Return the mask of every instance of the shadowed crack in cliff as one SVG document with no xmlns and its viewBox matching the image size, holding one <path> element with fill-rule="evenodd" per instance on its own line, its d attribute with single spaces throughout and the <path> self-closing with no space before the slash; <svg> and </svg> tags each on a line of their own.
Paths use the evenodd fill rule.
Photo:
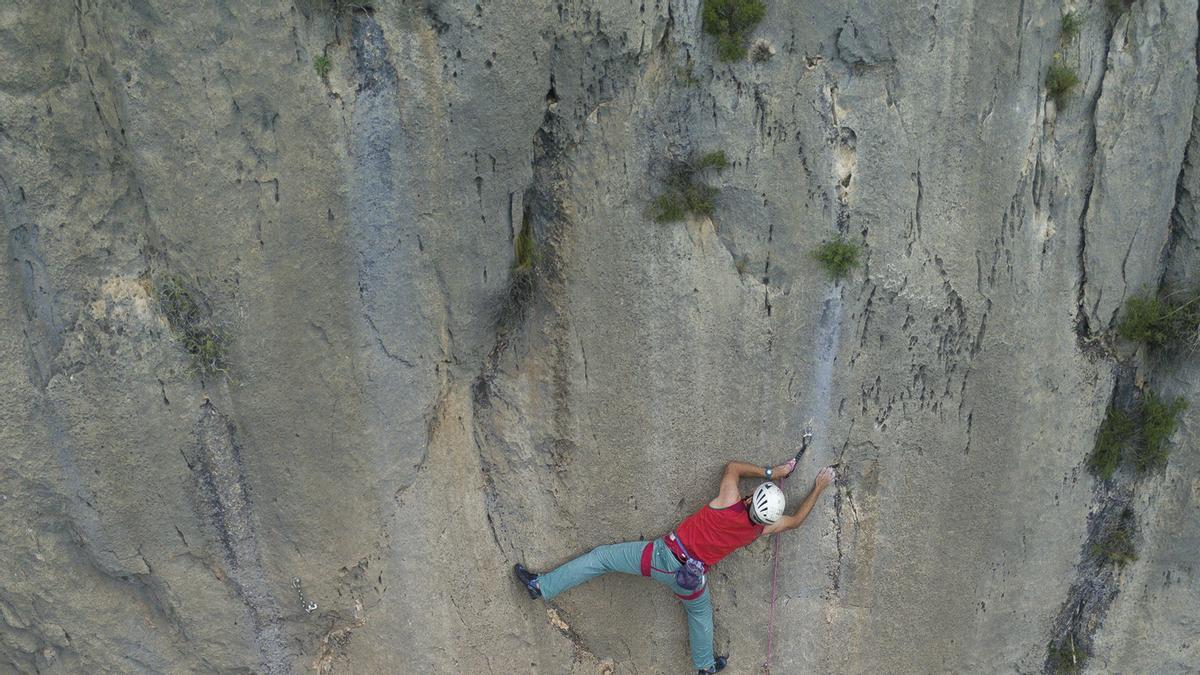
<svg viewBox="0 0 1200 675">
<path fill-rule="evenodd" d="M 1051 637 L 1047 650 L 1046 669 L 1051 672 L 1068 672 L 1081 671 L 1093 651 L 1094 638 L 1120 589 L 1120 563 L 1114 560 L 1115 552 L 1110 549 L 1114 532 L 1126 532 L 1132 546 L 1133 517 L 1128 507 L 1134 492 L 1131 486 L 1116 486 L 1112 488 L 1102 488 L 1097 499 L 1103 504 L 1102 509 L 1088 517 L 1088 533 L 1077 569 L 1077 575 L 1051 629 Z"/>
<path fill-rule="evenodd" d="M 521 333 L 535 306 L 558 287 L 562 278 L 561 262 L 557 250 L 566 220 L 561 199 L 565 181 L 563 163 L 567 142 L 560 117 L 548 110 L 534 140 L 533 180 L 525 192 L 522 229 L 514 237 L 528 236 L 536 253 L 531 255 L 528 270 L 513 266 L 508 288 L 497 313 L 495 339 L 472 386 L 474 438 L 479 451 L 484 480 L 486 513 L 496 544 L 503 550 L 504 522 L 498 515 L 497 504 L 499 495 L 496 473 L 508 471 L 499 465 L 506 462 L 508 443 L 496 429 L 493 399 L 499 397 L 494 385 L 501 359 L 514 337 Z"/>
<path fill-rule="evenodd" d="M 194 477 L 197 491 L 196 504 L 202 518 L 206 518 L 214 529 L 222 547 L 222 555 L 237 593 L 250 617 L 254 640 L 260 652 L 262 672 L 269 674 L 290 672 L 288 651 L 282 632 L 282 620 L 275 600 L 271 595 L 261 559 L 252 513 L 252 502 L 246 487 L 233 424 L 207 400 L 196 424 L 196 443 L 186 448 L 183 453 L 186 462 Z"/>
<path fill-rule="evenodd" d="M 599 17 L 568 41 L 556 42 L 548 57 L 549 90 L 541 124 L 533 138 L 532 178 L 524 193 L 520 228 L 510 227 L 515 261 L 495 319 L 495 338 L 472 385 L 474 439 L 479 450 L 485 488 L 485 509 L 498 546 L 505 551 L 515 548 L 508 529 L 507 511 L 500 505 L 511 473 L 535 471 L 534 481 L 555 480 L 575 450 L 569 405 L 570 315 L 562 305 L 564 270 L 563 243 L 572 225 L 568 182 L 569 154 L 584 128 L 595 123 L 596 112 L 626 91 L 628 83 L 642 74 L 644 51 L 606 35 Z M 553 373 L 552 428 L 516 438 L 508 438 L 509 418 L 520 420 L 526 415 L 515 402 L 502 399 L 503 389 L 496 383 L 502 363 L 518 354 L 518 340 L 547 340 L 547 364 Z M 556 83 L 580 81 L 580 87 L 556 89 Z M 546 492 L 558 508 L 554 489 Z M 569 522 L 571 516 L 560 508 L 560 517 Z M 526 328 L 538 322 L 541 332 Z M 531 466 L 529 456 L 536 456 L 539 461 Z"/>
<path fill-rule="evenodd" d="M 1097 123 L 1096 115 L 1100 100 L 1103 95 L 1105 79 L 1109 71 L 1109 56 L 1115 36 L 1115 28 L 1110 24 L 1106 29 L 1103 42 L 1104 52 L 1101 60 L 1103 64 L 1095 95 L 1088 103 L 1090 119 L 1087 135 L 1087 152 L 1092 156 L 1086 167 L 1085 188 L 1083 198 L 1083 206 L 1079 216 L 1079 239 L 1077 261 L 1078 269 L 1076 323 L 1077 340 L 1081 349 L 1085 349 L 1094 329 L 1089 318 L 1089 311 L 1086 306 L 1087 270 L 1087 225 L 1098 169 L 1096 165 L 1098 152 Z M 1093 318 L 1099 319 L 1094 314 L 1099 304 L 1098 297 L 1092 309 Z M 1100 326 L 1101 330 L 1107 326 Z"/>
<path fill-rule="evenodd" d="M 1088 517 L 1087 534 L 1076 570 L 1075 578 L 1052 626 L 1044 666 L 1048 672 L 1079 672 L 1085 669 L 1094 649 L 1094 639 L 1121 588 L 1121 566 L 1136 558 L 1137 516 L 1131 508 L 1138 488 L 1137 477 L 1119 470 L 1110 480 L 1097 480 L 1093 502 L 1093 513 Z M 1170 213 L 1168 240 L 1161 254 L 1163 262 L 1158 281 L 1160 288 L 1166 278 L 1170 260 L 1184 221 L 1181 209 L 1191 207 L 1191 196 L 1187 191 L 1185 176 L 1192 159 L 1185 153 L 1175 187 L 1175 202 Z M 1088 335 L 1088 312 L 1084 302 L 1087 277 L 1085 265 L 1086 223 L 1095 177 L 1094 159 L 1088 168 L 1088 179 L 1080 225 L 1078 308 L 1077 318 L 1080 345 L 1086 346 Z M 1117 363 L 1116 379 L 1109 406 L 1128 411 L 1137 395 L 1139 367 L 1127 363 Z M 1090 151 L 1096 154 L 1096 134 L 1095 111 L 1101 95 L 1104 83 L 1103 74 L 1095 99 L 1091 102 Z M 1106 73 L 1115 30 L 1111 25 L 1106 33 L 1104 64 Z M 1198 105 L 1194 102 L 1191 132 L 1194 137 L 1197 130 L 1195 116 Z M 1200 38 L 1194 55 L 1200 68 Z M 1190 137 L 1187 145 L 1190 150 L 1195 139 Z"/>
<path fill-rule="evenodd" d="M 1132 535 L 1136 519 L 1130 508 L 1136 489 L 1136 476 L 1118 474 L 1112 480 L 1097 480 L 1093 499 L 1094 508 L 1088 517 L 1087 536 L 1082 548 L 1074 580 L 1052 626 L 1045 665 L 1049 672 L 1081 671 L 1093 651 L 1094 638 L 1120 589 L 1120 567 L 1128 560 L 1123 556 L 1132 554 Z M 1135 396 L 1134 371 L 1126 365 L 1118 364 L 1111 405 L 1127 409 Z M 1120 545 L 1131 547 L 1114 556 L 1113 532 L 1124 532 L 1125 541 Z"/>
<path fill-rule="evenodd" d="M 1195 234 L 1189 230 L 1189 223 L 1193 224 L 1197 222 L 1196 196 L 1190 191 L 1188 177 L 1194 173 L 1200 158 L 1193 157 L 1193 151 L 1198 147 L 1197 142 L 1200 138 L 1200 120 L 1197 116 L 1200 111 L 1200 92 L 1193 104 L 1190 134 L 1176 182 L 1174 202 L 1168 221 L 1168 240 L 1163 250 L 1164 262 L 1158 283 L 1160 289 L 1167 285 L 1172 261 L 1178 254 L 1179 247 L 1188 242 L 1195 243 Z M 1198 35 L 1195 51 L 1196 69 L 1200 74 L 1200 35 Z M 1200 24 L 1200 3 L 1197 7 L 1197 24 Z"/>
</svg>

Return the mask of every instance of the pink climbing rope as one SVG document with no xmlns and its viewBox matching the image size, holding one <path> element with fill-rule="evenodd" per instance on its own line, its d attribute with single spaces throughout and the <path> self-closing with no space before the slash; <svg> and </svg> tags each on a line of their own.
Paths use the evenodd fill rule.
<svg viewBox="0 0 1200 675">
<path fill-rule="evenodd" d="M 769 675 L 772 655 L 774 614 L 777 594 L 777 577 L 779 558 L 778 554 L 779 544 L 779 532 L 773 536 L 773 551 L 771 595 L 769 610 L 767 645 L 766 656 L 763 665 L 763 670 L 765 674 Z M 789 474 L 793 471 L 798 463 L 799 456 L 803 451 L 803 447 L 795 459 L 790 461 L 791 467 Z M 781 486 L 787 475 L 778 479 Z"/>
<path fill-rule="evenodd" d="M 779 538 L 778 533 L 773 536 L 774 541 L 773 546 L 773 561 L 771 594 L 769 615 L 767 648 L 766 657 L 763 666 L 763 672 L 769 675 L 770 671 L 770 663 L 772 655 L 772 647 L 774 615 L 777 587 L 778 554 Z"/>
<path fill-rule="evenodd" d="M 769 675 L 772 655 L 774 618 L 777 593 L 777 577 L 779 561 L 779 532 L 773 536 L 773 553 L 771 594 L 769 612 L 766 656 L 763 665 L 763 672 Z M 788 476 L 794 471 L 807 447 L 812 435 L 812 419 L 806 425 L 803 433 L 801 447 L 794 458 L 789 461 L 790 466 Z M 780 487 L 788 475 L 779 478 Z"/>
</svg>

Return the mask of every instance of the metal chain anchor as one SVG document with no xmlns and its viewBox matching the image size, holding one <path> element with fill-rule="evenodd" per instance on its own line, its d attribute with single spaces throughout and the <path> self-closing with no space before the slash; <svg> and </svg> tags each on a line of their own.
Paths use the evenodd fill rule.
<svg viewBox="0 0 1200 675">
<path fill-rule="evenodd" d="M 310 600 L 306 600 L 304 596 L 300 577 L 297 576 L 292 579 L 292 586 L 297 592 L 300 604 L 306 613 L 311 613 L 319 607 L 316 602 Z"/>
</svg>

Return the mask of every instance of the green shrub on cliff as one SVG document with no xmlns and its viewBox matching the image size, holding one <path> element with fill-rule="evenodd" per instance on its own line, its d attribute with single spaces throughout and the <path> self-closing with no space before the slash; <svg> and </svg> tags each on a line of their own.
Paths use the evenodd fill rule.
<svg viewBox="0 0 1200 675">
<path fill-rule="evenodd" d="M 750 57 L 752 62 L 758 64 L 767 62 L 774 56 L 775 50 L 769 42 L 763 39 L 759 39 L 752 46 L 750 52 Z"/>
<path fill-rule="evenodd" d="M 745 57 L 751 31 L 765 16 L 766 8 L 762 0 L 704 0 L 702 17 L 704 31 L 716 38 L 718 54 L 721 61 L 736 61 Z"/>
<path fill-rule="evenodd" d="M 653 207 L 654 221 L 662 223 L 683 221 L 688 214 L 711 216 L 715 209 L 715 198 L 719 192 L 717 188 L 696 181 L 687 173 L 676 173 L 668 182 L 668 190 L 655 199 Z"/>
<path fill-rule="evenodd" d="M 332 67 L 331 59 L 327 56 L 323 54 L 322 55 L 318 55 L 313 58 L 313 67 L 318 76 L 323 79 L 327 77 Z"/>
<path fill-rule="evenodd" d="M 734 259 L 734 265 L 737 272 L 740 276 L 745 274 L 749 265 L 749 257 L 746 255 L 741 255 Z"/>
<path fill-rule="evenodd" d="M 531 270 L 538 260 L 539 255 L 529 222 L 525 220 L 514 241 L 514 254 L 513 271 L 524 271 Z"/>
<path fill-rule="evenodd" d="M 1068 96 L 1079 83 L 1079 78 L 1073 68 L 1057 62 L 1050 65 L 1048 70 L 1045 83 L 1048 97 L 1055 101 L 1057 107 L 1063 107 Z"/>
<path fill-rule="evenodd" d="M 1102 479 L 1110 479 L 1124 458 L 1130 459 L 1139 474 L 1159 468 L 1165 464 L 1169 455 L 1169 440 L 1177 428 L 1179 414 L 1188 407 L 1186 399 L 1180 398 L 1164 400 L 1150 390 L 1127 411 L 1115 405 L 1109 409 L 1098 433 L 1095 448 L 1088 461 L 1089 468 Z"/>
<path fill-rule="evenodd" d="M 1169 452 L 1168 440 L 1177 428 L 1179 415 L 1187 406 L 1187 401 L 1182 398 L 1167 400 L 1161 399 L 1152 392 L 1147 392 L 1140 407 L 1141 442 L 1134 446 L 1133 458 L 1135 467 L 1140 474 L 1165 465 Z"/>
<path fill-rule="evenodd" d="M 685 86 L 690 87 L 698 86 L 702 81 L 696 76 L 695 71 L 694 64 L 689 54 L 686 64 L 675 69 L 676 78 Z"/>
<path fill-rule="evenodd" d="M 728 165 L 728 161 L 725 153 L 721 149 L 704 154 L 694 163 L 697 170 L 702 171 L 708 169 L 724 170 Z"/>
<path fill-rule="evenodd" d="M 1114 18 L 1126 12 L 1132 7 L 1134 0 L 1106 0 L 1106 7 L 1108 11 Z"/>
<path fill-rule="evenodd" d="M 844 239 L 840 239 L 823 243 L 812 255 L 819 261 L 834 280 L 839 280 L 848 275 L 851 270 L 858 266 L 860 250 L 859 245 Z"/>
<path fill-rule="evenodd" d="M 1127 564 L 1137 559 L 1134 537 L 1136 524 L 1134 513 L 1130 508 L 1126 507 L 1117 520 L 1106 525 L 1098 540 L 1090 546 L 1091 554 L 1102 564 L 1115 564 L 1119 567 L 1123 567 Z"/>
<path fill-rule="evenodd" d="M 524 319 L 537 288 L 538 280 L 537 268 L 541 258 L 541 253 L 528 218 L 526 218 L 516 235 L 513 244 L 514 259 L 511 266 L 509 280 L 505 295 L 497 312 L 497 322 L 499 331 L 503 335 L 510 333 Z"/>
<path fill-rule="evenodd" d="M 323 0 L 327 10 L 336 17 L 341 17 L 352 12 L 359 11 L 368 11 L 372 9 L 372 3 L 368 0 Z"/>
<path fill-rule="evenodd" d="M 1134 421 L 1128 413 L 1116 407 L 1110 407 L 1098 434 L 1095 448 L 1089 460 L 1089 465 L 1095 474 L 1107 480 L 1112 477 L 1120 463 L 1122 450 L 1133 437 L 1137 429 Z"/>
<path fill-rule="evenodd" d="M 1071 42 L 1078 36 L 1081 31 L 1083 23 L 1082 17 L 1076 11 L 1069 11 L 1062 15 L 1060 27 L 1060 37 L 1063 42 L 1067 43 Z"/>
<path fill-rule="evenodd" d="M 1047 671 L 1056 675 L 1061 674 L 1081 673 L 1087 661 L 1087 655 L 1084 651 L 1076 649 L 1073 635 L 1069 635 L 1058 641 L 1052 641 L 1048 645 Z"/>
<path fill-rule="evenodd" d="M 1156 294 L 1142 294 L 1131 297 L 1127 300 L 1123 309 L 1123 315 L 1117 326 L 1117 332 L 1124 339 L 1142 344 L 1155 349 L 1169 349 L 1181 347 L 1195 347 L 1200 337 L 1200 292 L 1193 290 L 1162 290 Z"/>
<path fill-rule="evenodd" d="M 715 199 L 720 190 L 703 182 L 703 174 L 710 170 L 720 171 L 728 166 L 728 160 L 724 152 L 719 150 L 706 153 L 694 159 L 686 161 L 674 161 L 670 165 L 665 183 L 665 191 L 653 200 L 651 214 L 654 220 L 661 223 L 682 221 L 688 214 L 710 216 L 715 212 Z"/>
</svg>

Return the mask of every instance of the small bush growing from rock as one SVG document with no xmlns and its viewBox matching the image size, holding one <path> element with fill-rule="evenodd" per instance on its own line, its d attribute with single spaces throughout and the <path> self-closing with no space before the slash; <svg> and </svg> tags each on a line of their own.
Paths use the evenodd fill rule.
<svg viewBox="0 0 1200 675">
<path fill-rule="evenodd" d="M 227 340 L 224 334 L 213 322 L 194 291 L 177 275 L 163 275 L 155 284 L 156 295 L 160 308 L 180 343 L 191 357 L 194 368 L 202 374 L 206 374 L 225 370 Z"/>
<path fill-rule="evenodd" d="M 187 333 L 182 336 L 182 341 L 185 348 L 193 358 L 193 365 L 200 373 L 211 373 L 224 370 L 225 348 L 220 335 L 213 331 L 197 331 Z"/>
<path fill-rule="evenodd" d="M 1140 407 L 1140 418 L 1142 437 L 1141 442 L 1135 446 L 1133 458 L 1135 467 L 1140 474 L 1165 465 L 1169 452 L 1168 440 L 1177 428 L 1179 415 L 1187 406 L 1187 401 L 1182 398 L 1163 400 L 1152 392 L 1147 392 Z"/>
<path fill-rule="evenodd" d="M 751 49 L 750 55 L 752 63 L 763 63 L 770 60 L 775 55 L 775 50 L 767 40 L 760 39 L 755 41 Z"/>
<path fill-rule="evenodd" d="M 1095 448 L 1087 463 L 1095 474 L 1104 479 L 1110 479 L 1124 458 L 1130 458 L 1138 474 L 1159 468 L 1165 464 L 1169 455 L 1169 439 L 1178 426 L 1178 416 L 1187 406 L 1187 399 L 1179 398 L 1164 400 L 1148 390 L 1129 412 L 1115 406 L 1109 409 L 1098 434 Z"/>
<path fill-rule="evenodd" d="M 1088 656 L 1082 650 L 1076 650 L 1072 634 L 1058 641 L 1051 641 L 1048 645 L 1047 669 L 1049 673 L 1066 674 L 1082 672 Z"/>
<path fill-rule="evenodd" d="M 711 216 L 715 209 L 715 198 L 720 193 L 718 189 L 702 182 L 704 172 L 711 170 L 721 171 L 729 165 L 724 151 L 712 151 L 690 161 L 676 161 L 671 164 L 666 181 L 666 190 L 654 200 L 652 207 L 652 216 L 657 223 L 676 222 L 684 219 L 688 214 Z"/>
<path fill-rule="evenodd" d="M 513 270 L 531 270 L 536 263 L 539 256 L 529 223 L 526 220 L 523 224 L 514 241 L 514 255 Z"/>
<path fill-rule="evenodd" d="M 654 203 L 654 219 L 660 223 L 681 221 L 689 214 L 711 216 L 715 209 L 715 198 L 719 192 L 717 188 L 695 181 L 693 177 L 681 172 L 674 175 L 668 182 L 669 187 L 667 192 L 657 198 Z"/>
<path fill-rule="evenodd" d="M 524 318 L 537 287 L 537 266 L 540 259 L 540 253 L 530 224 L 526 218 L 514 240 L 514 255 L 507 292 L 498 312 L 498 322 L 500 333 L 508 333 Z"/>
<path fill-rule="evenodd" d="M 740 276 L 744 274 L 748 268 L 749 260 L 748 255 L 743 255 L 736 258 L 734 261 L 735 268 L 739 275 Z"/>
<path fill-rule="evenodd" d="M 1083 20 L 1076 11 L 1070 11 L 1062 14 L 1060 29 L 1060 36 L 1063 42 L 1072 42 L 1079 34 L 1083 25 Z"/>
<path fill-rule="evenodd" d="M 327 77 L 332 67 L 331 59 L 324 54 L 313 57 L 313 67 L 318 76 L 323 79 Z"/>
<path fill-rule="evenodd" d="M 703 154 L 696 162 L 695 166 L 697 170 L 702 171 L 708 169 L 724 170 L 728 165 L 728 161 L 724 151 L 719 150 Z"/>
<path fill-rule="evenodd" d="M 524 290 L 532 291 L 534 280 L 535 268 L 540 258 L 540 254 L 530 226 L 527 219 L 523 224 L 514 241 L 514 259 L 511 271 L 517 286 Z M 527 294 L 519 292 L 521 304 L 528 299 Z"/>
<path fill-rule="evenodd" d="M 1117 326 L 1117 332 L 1124 339 L 1143 344 L 1151 348 L 1166 349 L 1181 347 L 1195 347 L 1200 339 L 1200 291 L 1170 291 L 1164 290 L 1156 295 L 1144 294 L 1131 297 L 1126 301 L 1122 318 Z"/>
<path fill-rule="evenodd" d="M 745 57 L 750 33 L 765 15 L 766 8 L 762 0 L 704 0 L 702 19 L 704 31 L 717 39 L 718 56 L 723 62 L 736 61 Z"/>
<path fill-rule="evenodd" d="M 691 87 L 698 86 L 701 82 L 695 74 L 694 64 L 689 57 L 685 66 L 681 66 L 676 69 L 676 77 L 681 81 L 684 86 Z"/>
<path fill-rule="evenodd" d="M 156 293 L 160 308 L 173 329 L 179 329 L 199 322 L 201 318 L 201 311 L 199 305 L 180 277 L 172 275 L 166 275 L 159 278 L 155 286 Z"/>
<path fill-rule="evenodd" d="M 682 221 L 685 218 L 687 213 L 685 201 L 675 194 L 669 192 L 659 196 L 653 201 L 653 216 L 655 221 L 661 223 Z"/>
<path fill-rule="evenodd" d="M 843 239 L 823 243 L 812 255 L 821 263 L 832 278 L 836 280 L 842 279 L 854 268 L 858 266 L 858 259 L 860 251 L 859 245 Z"/>
<path fill-rule="evenodd" d="M 1119 519 L 1108 525 L 1101 535 L 1100 539 L 1091 545 L 1091 553 L 1102 564 L 1115 564 L 1119 567 L 1123 567 L 1127 564 L 1137 559 L 1136 548 L 1134 542 L 1135 517 L 1131 509 L 1127 507 L 1123 510 Z"/>
<path fill-rule="evenodd" d="M 328 11 L 336 17 L 341 17 L 355 11 L 367 11 L 372 9 L 371 3 L 367 0 L 324 0 Z"/>
<path fill-rule="evenodd" d="M 1128 11 L 1132 6 L 1134 0 L 1106 0 L 1106 7 L 1109 13 L 1115 17 Z"/>
<path fill-rule="evenodd" d="M 1110 407 L 1098 434 L 1095 448 L 1089 460 L 1089 465 L 1093 472 L 1106 480 L 1112 477 L 1120 463 L 1121 451 L 1133 437 L 1136 431 L 1136 424 L 1130 415 L 1117 407 Z"/>
<path fill-rule="evenodd" d="M 1071 67 L 1059 63 L 1053 63 L 1049 68 L 1045 82 L 1048 96 L 1055 101 L 1056 105 L 1060 107 L 1064 106 L 1067 98 L 1080 81 L 1076 73 Z"/>
</svg>

